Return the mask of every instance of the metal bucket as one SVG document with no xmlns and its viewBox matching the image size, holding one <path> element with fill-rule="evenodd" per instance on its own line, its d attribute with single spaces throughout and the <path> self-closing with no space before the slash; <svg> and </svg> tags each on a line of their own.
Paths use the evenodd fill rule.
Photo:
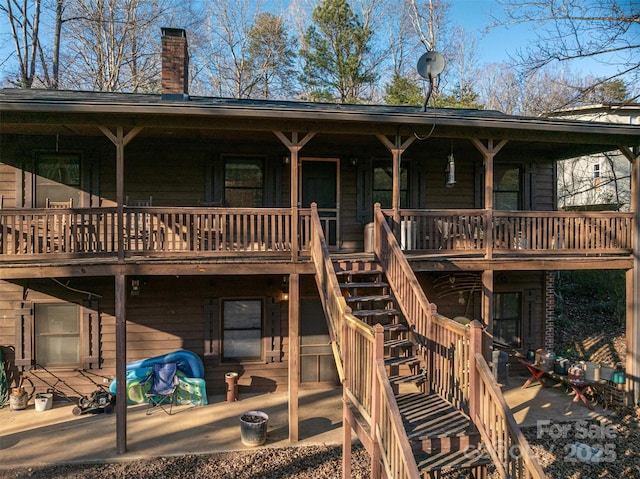
<svg viewBox="0 0 640 479">
<path fill-rule="evenodd" d="M 245 413 L 240 417 L 241 429 L 241 440 L 244 445 L 249 446 L 258 446 L 266 443 L 268 415 L 261 411 L 250 411 Z"/>
</svg>

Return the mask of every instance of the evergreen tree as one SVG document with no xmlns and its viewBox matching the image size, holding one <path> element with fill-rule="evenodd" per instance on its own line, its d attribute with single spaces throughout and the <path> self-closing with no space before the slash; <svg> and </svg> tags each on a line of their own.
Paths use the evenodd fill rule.
<svg viewBox="0 0 640 479">
<path fill-rule="evenodd" d="M 309 99 L 313 101 L 337 101 L 341 103 L 355 103 L 361 101 L 368 87 L 376 81 L 377 77 L 367 66 L 368 57 L 372 32 L 362 24 L 346 0 L 323 0 L 313 11 L 311 25 L 307 28 L 304 38 L 305 44 L 300 53 L 303 63 L 303 74 L 300 78 L 301 85 L 307 88 Z"/>
</svg>

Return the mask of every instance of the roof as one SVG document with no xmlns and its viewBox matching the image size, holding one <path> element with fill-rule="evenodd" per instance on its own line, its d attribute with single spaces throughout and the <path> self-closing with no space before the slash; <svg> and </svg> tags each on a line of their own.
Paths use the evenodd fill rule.
<svg viewBox="0 0 640 479">
<path fill-rule="evenodd" d="M 634 146 L 640 144 L 640 125 L 616 125 L 604 122 L 567 119 L 515 116 L 492 110 L 431 108 L 379 105 L 362 105 L 243 99 L 192 96 L 185 100 L 168 100 L 157 94 L 112 93 L 29 89 L 0 89 L 0 125 L 3 133 L 12 132 L 31 124 L 94 125 L 98 122 L 111 127 L 121 123 L 158 127 L 169 124 L 182 128 L 228 129 L 264 131 L 310 131 L 334 133 L 371 134 L 394 134 L 402 129 L 401 133 L 423 135 L 428 133 L 441 138 L 488 138 L 540 142 L 541 140 L 569 144 L 591 144 L 596 149 L 617 145 Z"/>
</svg>

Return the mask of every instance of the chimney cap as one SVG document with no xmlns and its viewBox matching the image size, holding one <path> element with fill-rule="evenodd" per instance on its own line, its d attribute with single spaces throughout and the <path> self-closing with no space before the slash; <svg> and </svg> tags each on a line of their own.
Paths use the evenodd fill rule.
<svg viewBox="0 0 640 479">
<path fill-rule="evenodd" d="M 180 37 L 186 37 L 186 33 L 185 29 L 177 28 L 165 27 L 161 27 L 161 31 L 163 36 Z"/>
</svg>

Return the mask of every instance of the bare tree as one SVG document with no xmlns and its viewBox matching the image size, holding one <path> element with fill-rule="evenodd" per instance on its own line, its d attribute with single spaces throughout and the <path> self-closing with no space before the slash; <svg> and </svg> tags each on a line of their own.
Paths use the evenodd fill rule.
<svg viewBox="0 0 640 479">
<path fill-rule="evenodd" d="M 60 81 L 68 88 L 108 91 L 146 92 L 158 90 L 160 69 L 159 40 L 159 30 L 163 23 L 170 20 L 175 8 L 184 9 L 190 2 L 173 2 L 169 0 L 159 0 L 152 2 L 141 0 L 67 0 L 66 17 L 62 20 L 65 25 L 65 37 L 62 42 L 65 47 L 64 63 L 65 67 Z"/>
<path fill-rule="evenodd" d="M 35 80 L 40 42 L 41 4 L 40 0 L 27 1 L 5 0 L 0 9 L 4 14 L 8 22 L 18 66 L 18 72 L 14 83 L 21 88 L 31 88 Z"/>
<path fill-rule="evenodd" d="M 257 80 L 253 74 L 249 59 L 249 50 L 251 42 L 251 31 L 258 16 L 262 11 L 263 0 L 219 0 L 207 4 L 206 11 L 207 18 L 206 33 L 207 42 L 200 53 L 205 60 L 209 81 L 216 95 L 238 98 L 247 98 L 251 96 Z"/>
<path fill-rule="evenodd" d="M 613 72 L 603 78 L 594 79 L 590 84 L 584 86 L 582 93 L 587 93 L 600 84 L 618 78 L 624 78 L 628 84 L 636 84 L 640 76 L 640 3 L 634 0 L 544 0 L 501 0 L 506 15 L 505 19 L 497 21 L 497 25 L 517 24 L 530 24 L 537 40 L 516 54 L 527 73 L 557 62 L 566 63 L 589 59 L 594 60 L 613 68 Z"/>
</svg>

